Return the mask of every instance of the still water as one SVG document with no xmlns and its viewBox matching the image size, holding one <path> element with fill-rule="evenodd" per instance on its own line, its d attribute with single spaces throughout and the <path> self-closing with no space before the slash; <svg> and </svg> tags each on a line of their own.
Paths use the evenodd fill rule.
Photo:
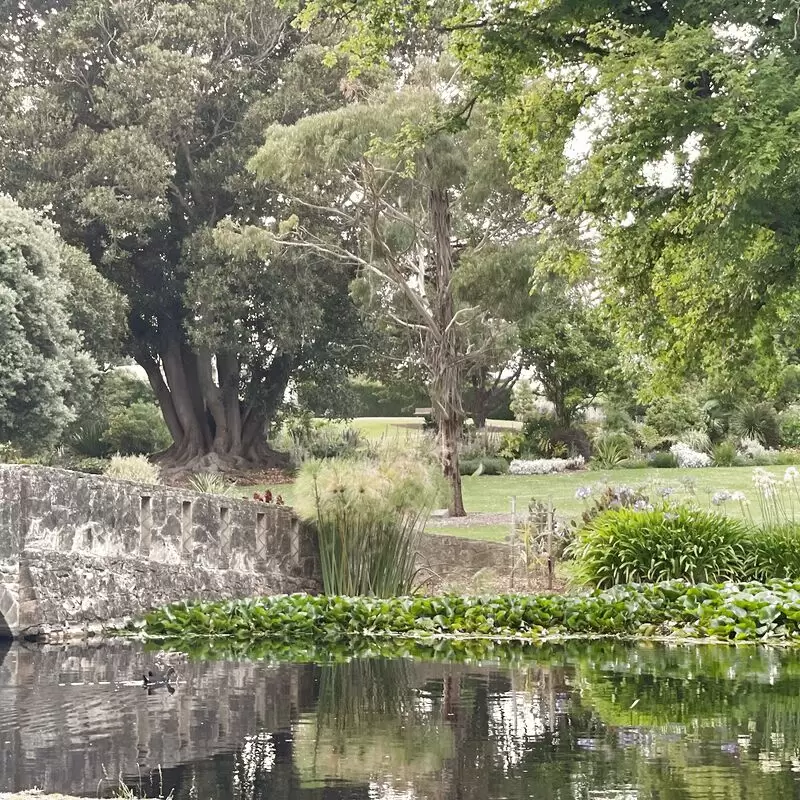
<svg viewBox="0 0 800 800">
<path fill-rule="evenodd" d="M 202 800 L 390 798 L 539 798 L 543 800 L 646 800 L 800 798 L 800 653 L 752 648 L 635 646 L 606 643 L 572 643 L 531 649 L 486 663 L 366 659 L 337 664 L 298 664 L 251 661 L 192 662 L 180 668 L 181 683 L 174 693 L 133 685 L 151 658 L 138 647 L 120 643 L 98 647 L 13 646 L 0 654 L 0 791 L 34 787 L 93 797 L 112 795 L 121 778 L 138 792 Z"/>
</svg>

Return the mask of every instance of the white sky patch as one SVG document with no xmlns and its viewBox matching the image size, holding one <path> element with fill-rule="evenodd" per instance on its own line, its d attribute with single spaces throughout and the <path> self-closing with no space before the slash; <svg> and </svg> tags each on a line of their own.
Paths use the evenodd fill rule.
<svg viewBox="0 0 800 800">
<path fill-rule="evenodd" d="M 723 25 L 718 23 L 712 26 L 715 36 L 723 42 L 723 51 L 729 53 L 736 53 L 752 50 L 759 36 L 759 31 L 755 26 L 747 24 L 727 24 Z"/>
</svg>

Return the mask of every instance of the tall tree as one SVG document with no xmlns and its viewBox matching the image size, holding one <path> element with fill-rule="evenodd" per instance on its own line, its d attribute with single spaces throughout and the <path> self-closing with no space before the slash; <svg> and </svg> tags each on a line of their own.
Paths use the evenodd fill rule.
<svg viewBox="0 0 800 800">
<path fill-rule="evenodd" d="M 195 467 L 259 464 L 272 459 L 263 434 L 292 376 L 317 364 L 345 365 L 355 351 L 347 345 L 358 321 L 347 294 L 349 277 L 341 263 L 299 253 L 265 256 L 255 251 L 231 257 L 217 246 L 213 230 L 224 217 L 250 223 L 271 215 L 279 202 L 268 187 L 257 189 L 242 168 L 263 140 L 263 130 L 273 121 L 293 122 L 303 114 L 343 103 L 339 73 L 322 67 L 322 51 L 289 25 L 289 15 L 268 0 L 205 0 L 190 4 L 158 0 L 56 0 L 17 5 L 0 20 L 0 185 L 29 206 L 47 209 L 68 241 L 87 250 L 94 264 L 122 290 L 130 304 L 128 351 L 146 371 L 175 443 L 165 456 L 172 463 Z"/>
<path fill-rule="evenodd" d="M 458 303 L 453 286 L 462 251 L 491 240 L 498 233 L 508 236 L 504 213 L 509 203 L 504 183 L 493 170 L 499 165 L 496 149 L 480 135 L 478 125 L 465 134 L 439 126 L 435 113 L 445 107 L 446 84 L 436 70 L 424 71 L 402 91 L 388 90 L 372 96 L 368 102 L 304 119 L 291 126 L 273 126 L 267 131 L 266 141 L 251 166 L 262 179 L 281 183 L 295 200 L 293 221 L 276 238 L 285 249 L 333 254 L 358 267 L 362 283 L 360 293 L 369 295 L 375 308 L 412 338 L 425 373 L 441 444 L 442 468 L 451 486 L 451 515 L 464 515 L 457 447 L 464 416 L 462 394 L 466 372 L 482 358 L 489 342 L 477 342 L 465 333 L 483 313 L 479 307 Z M 304 223 L 308 213 L 322 208 L 336 223 L 331 236 L 323 237 Z"/>
<path fill-rule="evenodd" d="M 650 350 L 665 382 L 680 372 L 705 371 L 736 360 L 742 342 L 754 328 L 779 322 L 784 296 L 797 290 L 799 163 L 793 152 L 798 132 L 800 45 L 797 5 L 789 0 L 725 2 L 688 0 L 637 2 L 610 0 L 507 1 L 489 4 L 468 0 L 441 3 L 331 0 L 304 3 L 303 20 L 337 19 L 344 10 L 350 36 L 341 49 L 364 63 L 391 58 L 420 27 L 447 33 L 477 96 L 487 92 L 503 104 L 496 120 L 519 186 L 529 194 L 533 206 L 561 224 L 566 218 L 600 235 L 593 248 L 607 277 L 604 288 L 623 327 L 623 339 Z"/>
<path fill-rule="evenodd" d="M 55 443 L 66 425 L 75 417 L 76 406 L 91 393 L 91 380 L 97 365 L 83 348 L 81 333 L 74 326 L 71 318 L 68 298 L 73 286 L 63 268 L 67 250 L 51 226 L 31 212 L 22 209 L 7 197 L 0 195 L 0 442 L 10 441 L 28 451 L 37 451 Z M 84 281 L 83 290 L 95 300 L 102 298 L 103 281 L 96 273 L 94 277 L 101 291 L 98 297 Z"/>
</svg>

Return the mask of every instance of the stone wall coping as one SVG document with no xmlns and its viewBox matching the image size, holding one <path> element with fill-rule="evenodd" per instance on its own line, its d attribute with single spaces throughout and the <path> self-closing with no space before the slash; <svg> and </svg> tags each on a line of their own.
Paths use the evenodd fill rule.
<svg viewBox="0 0 800 800">
<path fill-rule="evenodd" d="M 98 484 L 115 485 L 124 484 L 140 495 L 152 495 L 156 492 L 175 497 L 190 497 L 200 500 L 213 500 L 225 505 L 237 506 L 243 509 L 261 509 L 265 508 L 276 509 L 282 513 L 288 513 L 294 519 L 300 519 L 292 506 L 257 501 L 250 498 L 202 492 L 190 488 L 176 487 L 161 483 L 155 484 L 144 483 L 92 473 L 88 473 L 56 467 L 24 464 L 0 464 L 0 472 L 20 473 L 38 477 L 46 477 L 50 475 L 54 478 L 61 476 L 86 480 Z"/>
</svg>

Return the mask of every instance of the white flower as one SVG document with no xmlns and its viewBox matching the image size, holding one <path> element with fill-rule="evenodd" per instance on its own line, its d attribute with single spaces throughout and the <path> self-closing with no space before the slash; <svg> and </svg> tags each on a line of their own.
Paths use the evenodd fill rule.
<svg viewBox="0 0 800 800">
<path fill-rule="evenodd" d="M 797 481 L 800 476 L 800 471 L 794 466 L 789 466 L 786 470 L 784 476 L 784 483 L 793 483 Z"/>
<path fill-rule="evenodd" d="M 555 459 L 541 459 L 529 460 L 517 459 L 510 462 L 509 469 L 509 473 L 519 475 L 531 475 L 559 473 L 568 470 L 578 469 L 584 466 L 584 460 L 582 456 L 578 456 L 567 459 L 553 458 Z"/>
<path fill-rule="evenodd" d="M 712 504 L 716 505 L 720 505 L 728 500 L 733 499 L 731 493 L 726 490 L 715 492 L 711 499 Z"/>
<path fill-rule="evenodd" d="M 730 499 L 736 502 L 744 503 L 748 503 L 746 496 L 743 492 L 739 491 L 734 491 L 731 495 Z"/>
<path fill-rule="evenodd" d="M 698 468 L 711 466 L 712 460 L 708 454 L 698 452 L 694 450 L 688 445 L 682 442 L 677 442 L 671 446 L 670 451 L 675 458 L 678 466 L 684 468 Z"/>
<path fill-rule="evenodd" d="M 766 498 L 772 497 L 777 492 L 778 481 L 774 476 L 762 468 L 756 468 L 753 473 L 753 481 L 754 485 L 761 493 Z"/>
<path fill-rule="evenodd" d="M 589 497 L 592 493 L 591 487 L 587 486 L 582 486 L 577 489 L 574 496 L 578 499 L 585 499 Z"/>
</svg>

